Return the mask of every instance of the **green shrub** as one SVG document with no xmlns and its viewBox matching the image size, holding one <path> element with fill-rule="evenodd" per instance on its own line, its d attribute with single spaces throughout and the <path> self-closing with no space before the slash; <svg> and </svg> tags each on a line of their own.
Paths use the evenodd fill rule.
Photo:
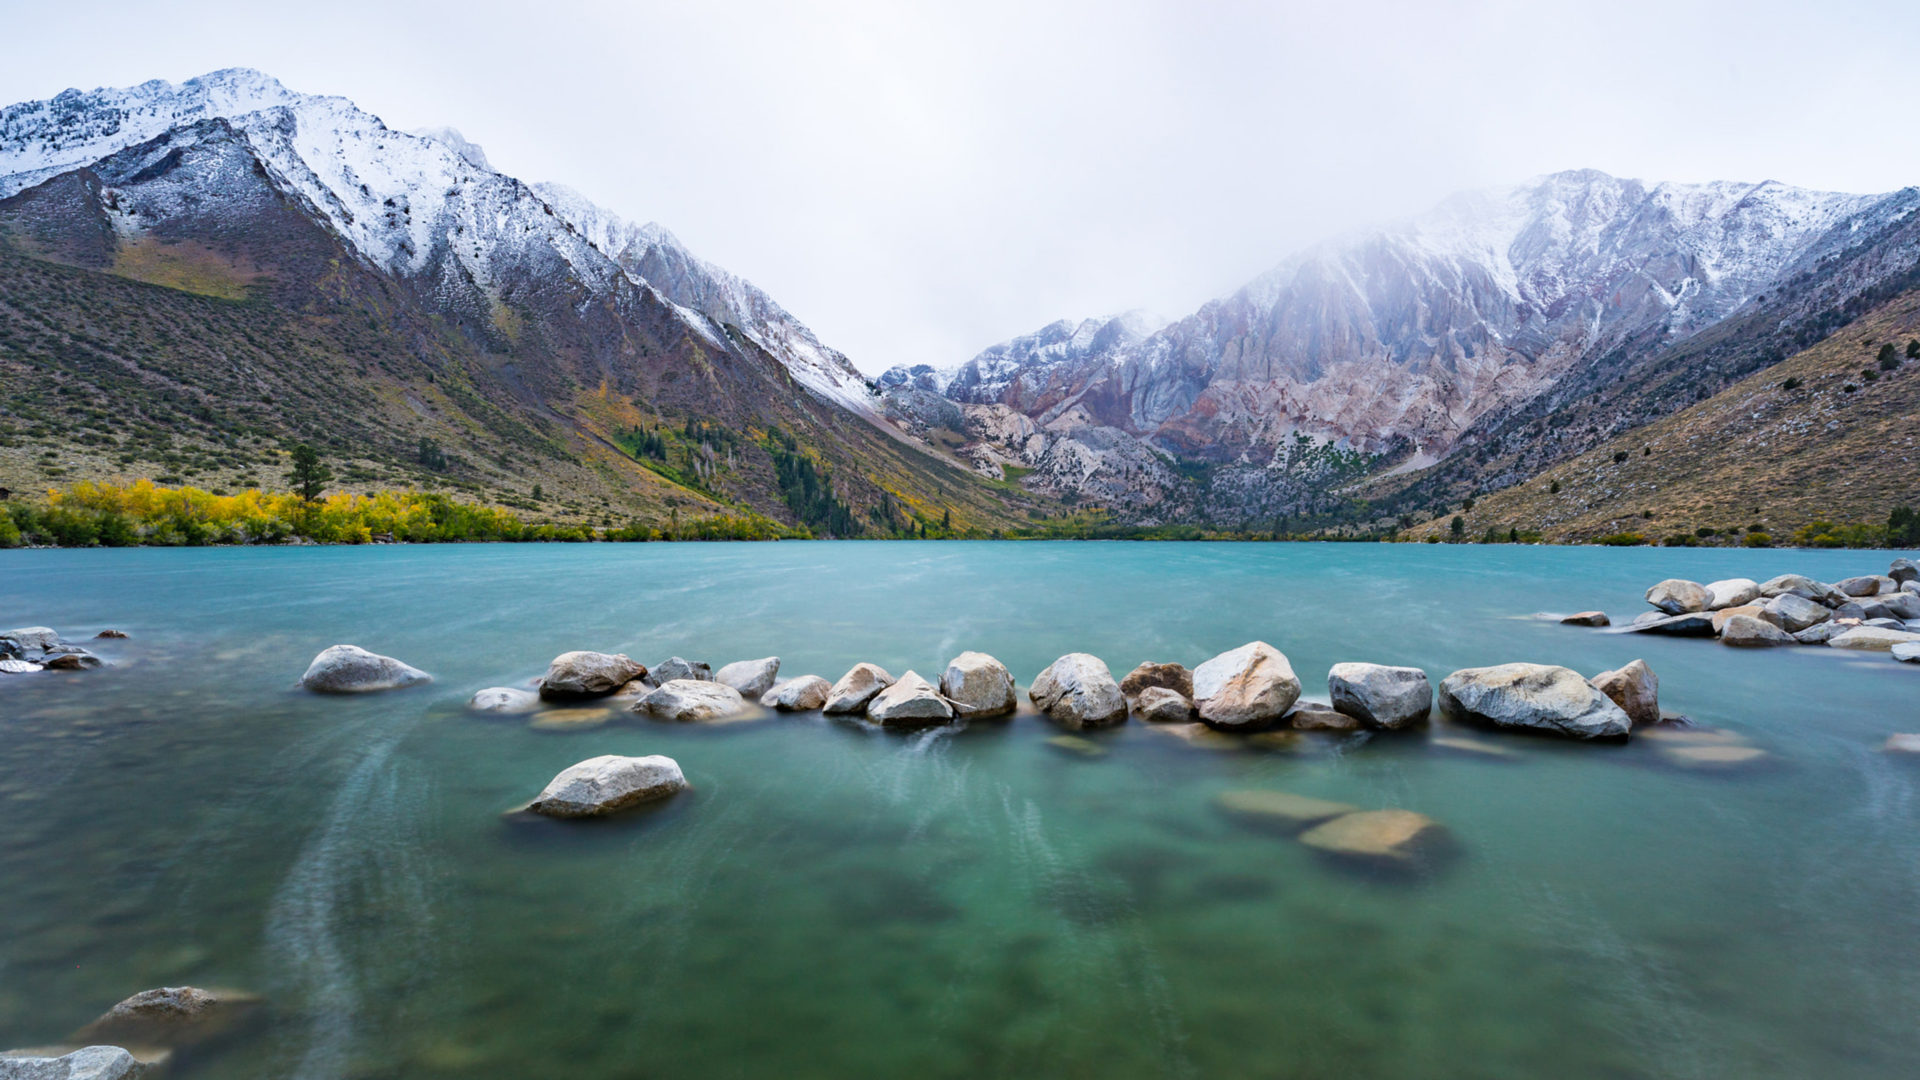
<svg viewBox="0 0 1920 1080">
<path fill-rule="evenodd" d="M 1772 546 L 1772 540 L 1768 533 L 1762 532 L 1749 532 L 1744 539 L 1744 546 L 1752 548 L 1764 548 Z"/>
<path fill-rule="evenodd" d="M 1623 532 L 1596 538 L 1593 542 L 1600 545 L 1609 546 L 1642 546 L 1648 543 L 1647 539 L 1644 534 L 1633 532 Z"/>
<path fill-rule="evenodd" d="M 1665 538 L 1662 542 L 1662 546 L 1673 547 L 1699 547 L 1699 538 L 1693 534 L 1679 533 Z"/>
</svg>

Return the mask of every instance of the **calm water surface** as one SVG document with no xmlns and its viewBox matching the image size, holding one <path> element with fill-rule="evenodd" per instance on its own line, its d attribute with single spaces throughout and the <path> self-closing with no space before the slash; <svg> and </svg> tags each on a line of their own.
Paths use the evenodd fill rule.
<svg viewBox="0 0 1920 1080">
<path fill-rule="evenodd" d="M 186 1078 L 1066 1076 L 1725 1078 L 1910 1076 L 1920 1058 L 1920 769 L 1878 752 L 1888 732 L 1920 730 L 1920 669 L 1830 649 L 1743 652 L 1700 641 L 1600 635 L 1523 617 L 1596 606 L 1631 617 L 1654 579 L 1884 572 L 1886 554 L 1356 545 L 809 543 L 0 552 L 0 624 L 128 630 L 108 671 L 0 681 L 0 1045 L 53 1043 L 128 993 L 165 983 L 239 987 L 266 995 L 271 1007 L 245 1036 L 179 1063 Z M 1449 670 L 1520 659 L 1562 663 L 1589 674 L 1642 655 L 1661 676 L 1663 703 L 1768 751 L 1769 767 L 1710 774 L 1678 767 L 1652 739 L 1608 747 L 1494 736 L 1511 761 L 1446 752 L 1421 735 L 1311 737 L 1286 750 L 1209 751 L 1136 725 L 1097 738 L 1111 753 L 1084 761 L 1045 744 L 1054 729 L 1036 717 L 904 737 L 804 716 L 701 729 L 630 719 L 559 733 L 461 710 L 476 688 L 527 681 L 568 648 L 724 660 L 778 654 L 785 674 L 837 676 L 858 659 L 931 677 L 962 648 L 995 653 L 1024 684 L 1061 652 L 1090 651 L 1120 674 L 1143 659 L 1196 662 L 1256 637 L 1281 647 L 1316 696 L 1331 662 L 1361 659 Z M 1430 815 L 1449 826 L 1462 854 L 1426 879 L 1385 881 L 1320 861 L 1292 840 L 1245 829 L 1213 808 L 1219 792 L 1259 786 Z M 583 824 L 502 819 L 569 763 L 602 753 L 673 755 L 696 788 L 661 808 Z M 292 690 L 310 657 L 338 641 L 396 655 L 436 674 L 432 687 L 348 700 Z"/>
</svg>

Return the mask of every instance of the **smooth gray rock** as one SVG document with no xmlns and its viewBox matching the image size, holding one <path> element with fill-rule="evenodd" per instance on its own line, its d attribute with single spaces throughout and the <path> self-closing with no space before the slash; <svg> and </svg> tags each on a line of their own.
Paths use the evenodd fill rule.
<svg viewBox="0 0 1920 1080">
<path fill-rule="evenodd" d="M 1872 651 L 1889 651 L 1893 645 L 1910 642 L 1920 642 L 1920 633 L 1866 626 L 1857 626 L 1833 637 L 1826 642 L 1830 647 Z"/>
<path fill-rule="evenodd" d="M 1705 586 L 1709 595 L 1707 610 L 1717 610 L 1725 608 L 1742 606 L 1760 598 L 1761 592 L 1759 584 L 1750 579 L 1742 578 L 1735 578 L 1711 582 Z"/>
<path fill-rule="evenodd" d="M 674 655 L 650 671 L 646 677 L 648 683 L 656 687 L 670 681 L 679 680 L 711 681 L 713 677 L 712 669 L 706 662 L 690 661 Z"/>
<path fill-rule="evenodd" d="M 0 632 L 0 639 L 12 642 L 22 650 L 44 651 L 58 644 L 59 637 L 56 631 L 47 627 L 22 627 Z"/>
<path fill-rule="evenodd" d="M 1328 688 L 1333 708 L 1375 727 L 1398 729 L 1425 722 L 1432 709 L 1432 691 L 1428 677 L 1422 669 L 1357 662 L 1341 662 L 1329 669 Z"/>
<path fill-rule="evenodd" d="M 153 1075 L 152 1067 L 142 1064 L 127 1050 L 117 1046 L 93 1045 L 77 1049 L 57 1057 L 35 1056 L 30 1052 L 16 1057 L 12 1052 L 0 1056 L 0 1080 L 138 1080 Z"/>
<path fill-rule="evenodd" d="M 1721 640 L 1723 644 L 1736 647 L 1766 647 L 1797 644 L 1796 640 L 1784 630 L 1764 620 L 1750 616 L 1740 615 L 1729 620 L 1723 629 Z"/>
<path fill-rule="evenodd" d="M 636 805 L 669 797 L 689 787 L 678 763 L 666 756 L 627 757 L 614 755 L 603 755 L 570 766 L 554 777 L 527 808 L 530 812 L 557 818 L 575 818 L 604 815 Z"/>
<path fill-rule="evenodd" d="M 1910 663 L 1920 663 L 1920 642 L 1909 642 L 1905 643 L 1897 643 L 1890 647 L 1889 652 L 1895 660 Z"/>
<path fill-rule="evenodd" d="M 1610 625 L 1610 618 L 1604 611 L 1586 611 L 1562 617 L 1559 621 L 1564 625 L 1570 625 L 1592 627 L 1606 627 Z"/>
<path fill-rule="evenodd" d="M 1028 691 L 1033 704 L 1056 722 L 1072 728 L 1097 728 L 1125 722 L 1128 704 L 1106 665 L 1096 657 L 1082 653 L 1071 653 L 1059 658 L 1036 678 Z"/>
<path fill-rule="evenodd" d="M 307 690 L 320 693 L 357 693 L 389 690 L 432 682 L 432 676 L 393 658 L 373 653 L 352 645 L 334 645 L 317 655 L 301 678 L 301 685 Z"/>
<path fill-rule="evenodd" d="M 1834 584 L 1839 590 L 1849 596 L 1858 598 L 1865 597 L 1872 597 L 1883 591 L 1881 582 L 1891 580 L 1877 575 L 1864 575 L 1843 579 Z"/>
<path fill-rule="evenodd" d="M 1017 707 L 1017 696 L 1014 680 L 1007 668 L 991 655 L 968 650 L 950 661 L 941 677 L 939 691 L 951 704 L 958 715 L 970 717 L 989 717 L 1013 713 Z"/>
<path fill-rule="evenodd" d="M 834 714 L 862 712 L 873 697 L 895 681 L 893 676 L 877 665 L 863 662 L 854 666 L 833 685 L 823 709 L 825 713 Z"/>
<path fill-rule="evenodd" d="M 1832 619 L 1831 611 L 1817 602 L 1792 593 L 1782 593 L 1767 601 L 1764 609 L 1774 617 L 1769 620 L 1788 633 L 1796 633 Z"/>
<path fill-rule="evenodd" d="M 1220 728 L 1254 730 L 1280 721 L 1300 697 L 1301 685 L 1285 655 L 1264 641 L 1254 641 L 1208 660 L 1193 670 L 1194 700 L 1202 721 Z"/>
<path fill-rule="evenodd" d="M 1920 562 L 1910 558 L 1901 557 L 1892 561 L 1889 572 L 1887 576 L 1896 582 L 1904 585 L 1909 582 L 1920 580 Z"/>
<path fill-rule="evenodd" d="M 19 659 L 9 658 L 0 660 L 0 674 L 27 674 L 40 672 L 44 670 L 44 666 L 38 663 Z"/>
<path fill-rule="evenodd" d="M 1838 619 L 1864 620 L 1869 617 L 1866 608 L 1857 601 L 1849 601 L 1833 607 L 1833 618 Z"/>
<path fill-rule="evenodd" d="M 475 712 L 517 715 L 533 712 L 539 707 L 539 696 L 531 691 L 509 687 L 489 687 L 476 692 L 469 700 L 468 709 Z"/>
<path fill-rule="evenodd" d="M 648 675 L 646 667 L 622 654 L 608 654 L 590 651 L 571 651 L 559 655 L 552 660 L 540 686 L 540 696 L 550 700 L 569 700 L 605 696 L 613 693 L 628 682 Z"/>
<path fill-rule="evenodd" d="M 1365 726 L 1361 719 L 1322 703 L 1302 700 L 1296 703 L 1280 722 L 1280 726 L 1303 731 L 1349 731 L 1358 730 Z"/>
<path fill-rule="evenodd" d="M 910 669 L 891 685 L 881 690 L 868 704 L 867 715 L 873 721 L 889 728 L 919 728 L 945 723 L 954 719 L 954 709 L 933 685 Z"/>
<path fill-rule="evenodd" d="M 1465 669 L 1452 673 L 1440 684 L 1439 699 L 1442 714 L 1455 722 L 1482 724 L 1498 728 L 1533 731 L 1582 739 L 1621 737 L 1631 732 L 1632 720 L 1619 706 L 1570 668 L 1530 663 L 1511 663 L 1490 667 Z"/>
<path fill-rule="evenodd" d="M 692 723 L 728 718 L 738 714 L 746 708 L 746 701 L 738 691 L 729 686 L 716 682 L 692 679 L 678 679 L 665 682 L 637 701 L 632 710 L 670 721 Z"/>
<path fill-rule="evenodd" d="M 1896 592 L 1877 598 L 1882 606 L 1890 612 L 1891 616 L 1903 620 L 1920 619 L 1920 595 L 1907 592 Z"/>
<path fill-rule="evenodd" d="M 723 666 L 712 678 L 715 682 L 732 687 L 744 697 L 756 700 L 769 691 L 776 682 L 780 664 L 779 657 L 768 657 L 759 659 L 738 661 Z"/>
<path fill-rule="evenodd" d="M 1627 629 L 1643 627 L 1672 617 L 1659 610 L 1639 613 L 1631 621 Z"/>
<path fill-rule="evenodd" d="M 783 711 L 811 711 L 821 709 L 826 705 L 832 686 L 822 677 L 815 675 L 803 675 L 775 685 L 760 698 L 761 705 Z"/>
<path fill-rule="evenodd" d="M 1659 617 L 1645 621 L 1636 620 L 1633 624 L 1613 631 L 1623 633 L 1652 633 L 1673 636 L 1688 636 L 1711 637 L 1716 633 L 1713 613 L 1696 612 L 1677 615 Z"/>
<path fill-rule="evenodd" d="M 1863 621 L 1863 626 L 1892 630 L 1907 630 L 1907 624 L 1902 620 L 1886 617 L 1871 617 Z"/>
<path fill-rule="evenodd" d="M 1643 659 L 1635 659 L 1620 668 L 1602 672 L 1590 680 L 1593 686 L 1604 694 L 1627 714 L 1635 728 L 1654 725 L 1661 722 L 1662 716 L 1658 701 L 1658 677 Z"/>
<path fill-rule="evenodd" d="M 1161 686 L 1146 686 L 1132 701 L 1133 712 L 1142 721 L 1152 723 L 1191 723 L 1195 717 L 1195 709 L 1191 700 L 1172 688 Z"/>
<path fill-rule="evenodd" d="M 1817 599 L 1828 587 L 1804 575 L 1794 574 L 1783 574 L 1760 584 L 1760 596 L 1769 599 L 1788 593 L 1793 593 L 1807 599 Z"/>
<path fill-rule="evenodd" d="M 1858 621 L 1837 619 L 1817 624 L 1793 635 L 1795 640 L 1803 644 L 1826 645 L 1833 637 L 1862 625 Z"/>
<path fill-rule="evenodd" d="M 1657 609 L 1669 615 L 1676 615 L 1704 611 L 1711 598 L 1706 588 L 1698 583 L 1682 579 L 1666 579 L 1648 589 L 1645 595 L 1647 602 Z"/>
</svg>

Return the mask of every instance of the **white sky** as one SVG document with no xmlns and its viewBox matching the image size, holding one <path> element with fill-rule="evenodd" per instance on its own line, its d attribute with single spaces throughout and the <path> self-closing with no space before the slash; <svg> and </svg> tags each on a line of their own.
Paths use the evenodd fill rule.
<svg viewBox="0 0 1920 1080">
<path fill-rule="evenodd" d="M 497 168 L 527 180 L 560 180 L 629 218 L 662 221 L 697 253 L 753 280 L 868 372 L 899 363 L 955 364 L 990 344 L 1054 321 L 1139 307 L 1176 317 L 1236 287 L 1312 240 L 1420 210 L 1452 191 L 1583 166 L 1654 180 L 1765 179 L 1840 190 L 1884 191 L 1920 182 L 1920 17 L 1913 0 L 1472 2 L 910 2 L 781 4 L 692 2 L 382 3 L 64 3 L 0 0 L 0 103 L 250 65 L 303 92 L 344 94 L 399 129 L 448 124 L 483 145 Z"/>
</svg>

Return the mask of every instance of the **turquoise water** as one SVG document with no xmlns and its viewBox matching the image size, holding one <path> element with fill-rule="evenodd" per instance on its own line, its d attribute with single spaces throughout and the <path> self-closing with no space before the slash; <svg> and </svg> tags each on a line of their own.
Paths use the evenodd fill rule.
<svg viewBox="0 0 1920 1080">
<path fill-rule="evenodd" d="M 1725 1078 L 1905 1076 L 1920 1057 L 1920 769 L 1878 752 L 1888 732 L 1920 730 L 1920 669 L 1834 650 L 1737 651 L 1706 641 L 1602 635 L 1524 617 L 1598 606 L 1629 617 L 1654 579 L 1884 572 L 1885 553 L 1571 549 L 1409 545 L 793 543 L 0 552 L 0 624 L 128 630 L 107 671 L 0 681 L 0 1045 L 53 1043 L 128 993 L 166 983 L 239 988 L 266 995 L 270 1007 L 248 1032 L 177 1064 L 190 1078 L 1065 1076 Z M 1663 703 L 1768 752 L 1763 767 L 1713 773 L 1680 768 L 1653 739 L 1613 747 L 1475 735 L 1516 752 L 1509 760 L 1445 751 L 1430 736 L 1314 736 L 1271 748 L 1217 751 L 1134 726 L 1094 737 L 1111 752 L 1094 760 L 1059 753 L 1040 717 L 901 736 L 803 715 L 699 729 L 630 718 L 562 733 L 461 710 L 472 690 L 528 680 L 564 649 L 623 650 L 639 659 L 784 657 L 783 673 L 837 676 L 858 659 L 930 676 L 969 647 L 1001 657 L 1023 685 L 1061 652 L 1092 651 L 1120 675 L 1143 659 L 1195 662 L 1255 637 L 1282 648 L 1314 695 L 1337 660 L 1418 664 L 1436 678 L 1456 668 L 1526 658 L 1593 672 L 1644 656 L 1661 677 Z M 1425 813 L 1448 826 L 1460 855 L 1421 879 L 1369 877 L 1219 814 L 1215 795 L 1250 786 Z M 695 788 L 661 808 L 583 824 L 502 819 L 567 764 L 602 753 L 673 755 Z M 431 687 L 348 700 L 291 689 L 313 653 L 340 641 L 393 654 L 437 675 Z"/>
</svg>

